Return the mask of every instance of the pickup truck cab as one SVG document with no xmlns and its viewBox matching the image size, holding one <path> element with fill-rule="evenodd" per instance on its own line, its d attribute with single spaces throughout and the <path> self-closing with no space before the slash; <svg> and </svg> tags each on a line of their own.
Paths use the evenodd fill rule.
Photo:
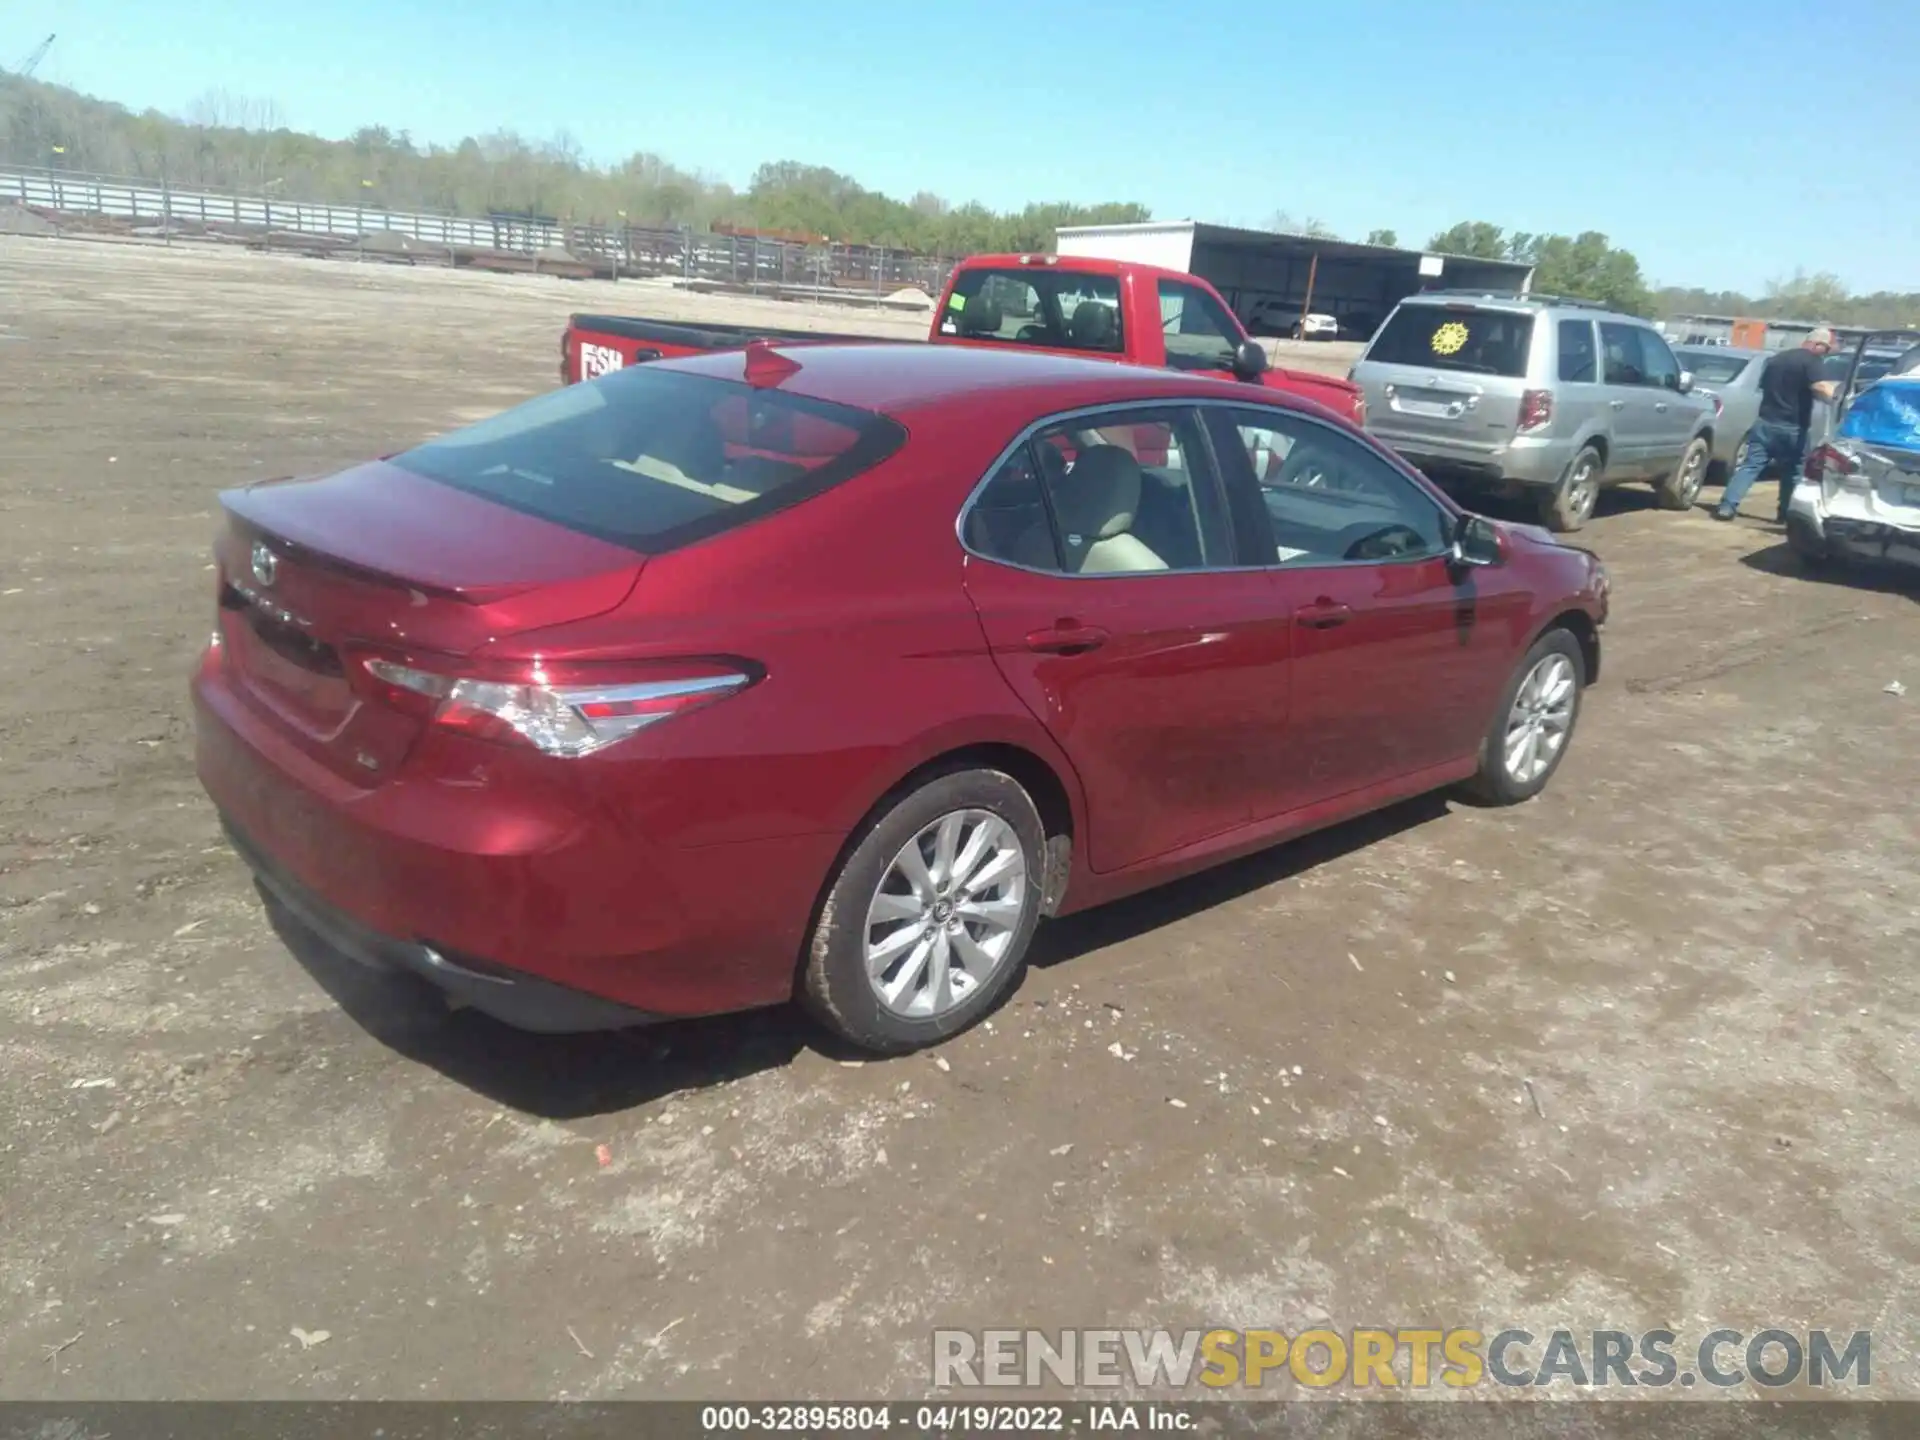
<svg viewBox="0 0 1920 1440">
<path fill-rule="evenodd" d="M 957 265 L 934 312 L 929 342 L 1034 349 L 1239 380 L 1310 399 L 1355 425 L 1365 425 L 1366 407 L 1362 389 L 1346 379 L 1270 366 L 1266 351 L 1246 333 L 1217 292 L 1197 276 L 1143 264 L 1042 254 L 973 256 Z M 871 336 L 721 324 L 690 324 L 635 317 L 576 313 L 562 336 L 559 373 L 563 384 L 593 379 L 631 365 L 744 347 L 753 342 L 873 342 Z"/>
<path fill-rule="evenodd" d="M 1271 366 L 1265 349 L 1248 335 L 1219 294 L 1199 276 L 1140 263 L 1047 254 L 1005 254 L 973 256 L 956 266 L 934 315 L 930 341 L 1044 350 L 1243 381 L 1302 396 L 1359 426 L 1366 422 L 1365 399 L 1358 385 L 1341 378 Z"/>
</svg>

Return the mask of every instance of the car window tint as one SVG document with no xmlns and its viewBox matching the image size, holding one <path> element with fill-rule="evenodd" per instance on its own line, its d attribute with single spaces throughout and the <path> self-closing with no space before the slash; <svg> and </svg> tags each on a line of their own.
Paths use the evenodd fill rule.
<svg viewBox="0 0 1920 1440">
<path fill-rule="evenodd" d="M 644 364 L 546 393 L 507 411 L 399 454 L 391 463 L 444 484 L 557 524 L 651 553 L 702 538 L 800 501 L 881 461 L 905 440 L 899 424 L 875 413 Z"/>
<path fill-rule="evenodd" d="M 1032 447 L 1024 445 L 1003 463 L 974 499 L 966 515 L 963 531 L 966 546 L 978 555 L 1030 569 L 1052 571 L 1061 569 Z"/>
<path fill-rule="evenodd" d="M 1066 420 L 1038 431 L 1031 444 L 1004 463 L 976 499 L 963 528 L 968 546 L 981 556 L 1037 569 L 1060 569 L 1075 575 L 1117 575 L 1199 570 L 1234 563 L 1232 534 L 1197 419 L 1191 411 L 1157 409 Z M 1038 530 L 1038 516 L 1052 528 Z"/>
<path fill-rule="evenodd" d="M 979 268 L 963 270 L 955 283 L 938 327 L 942 337 L 1114 354 L 1125 352 L 1118 279 L 1113 276 L 1031 267 L 999 269 Z"/>
<path fill-rule="evenodd" d="M 1616 385 L 1643 385 L 1648 383 L 1638 327 L 1622 323 L 1602 322 L 1600 327 L 1605 383 Z"/>
<path fill-rule="evenodd" d="M 1224 308 L 1212 296 L 1194 286 L 1162 279 L 1157 285 L 1168 368 L 1184 370 L 1219 370 L 1232 368 L 1239 336 Z"/>
<path fill-rule="evenodd" d="M 1240 411 L 1235 414 L 1235 428 L 1252 468 L 1271 522 L 1277 562 L 1291 568 L 1342 562 L 1395 560 L 1439 555 L 1448 548 L 1446 514 L 1428 495 L 1360 441 L 1309 419 L 1288 414 Z"/>
<path fill-rule="evenodd" d="M 1452 304 L 1420 303 L 1399 306 L 1371 342 L 1364 358 L 1373 362 L 1519 378 L 1527 374 L 1534 319 L 1529 313 Z"/>
<path fill-rule="evenodd" d="M 1564 383 L 1590 383 L 1597 380 L 1597 356 L 1592 322 L 1587 320 L 1561 320 L 1558 325 L 1558 378 Z"/>
</svg>

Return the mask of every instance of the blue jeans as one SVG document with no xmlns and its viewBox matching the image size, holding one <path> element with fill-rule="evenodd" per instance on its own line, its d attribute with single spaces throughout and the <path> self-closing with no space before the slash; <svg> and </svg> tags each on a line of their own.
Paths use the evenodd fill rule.
<svg viewBox="0 0 1920 1440">
<path fill-rule="evenodd" d="M 1749 433 L 1746 450 L 1737 469 L 1728 478 L 1719 507 L 1720 514 L 1733 514 L 1768 465 L 1777 465 L 1781 471 L 1778 515 L 1784 518 L 1804 456 L 1808 432 L 1796 426 L 1775 421 L 1759 420 Z"/>
</svg>

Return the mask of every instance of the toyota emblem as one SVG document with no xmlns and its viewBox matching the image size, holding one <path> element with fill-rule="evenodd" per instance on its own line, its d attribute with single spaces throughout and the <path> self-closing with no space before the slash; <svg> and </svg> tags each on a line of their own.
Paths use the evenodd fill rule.
<svg viewBox="0 0 1920 1440">
<path fill-rule="evenodd" d="M 255 543 L 251 553 L 251 569 L 253 577 L 262 587 L 269 587 L 274 584 L 277 572 L 278 557 L 265 543 Z"/>
</svg>

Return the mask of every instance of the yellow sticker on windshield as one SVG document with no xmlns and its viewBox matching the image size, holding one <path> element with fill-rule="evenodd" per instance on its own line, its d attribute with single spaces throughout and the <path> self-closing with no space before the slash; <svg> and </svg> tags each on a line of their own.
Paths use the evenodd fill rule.
<svg viewBox="0 0 1920 1440">
<path fill-rule="evenodd" d="M 966 297 L 959 294 L 955 294 L 950 299 L 948 308 L 952 311 L 960 311 L 964 310 L 966 303 Z"/>
<path fill-rule="evenodd" d="M 1467 326 L 1463 323 L 1455 321 L 1443 324 L 1431 335 L 1430 346 L 1433 352 L 1440 355 L 1453 355 L 1459 352 L 1468 341 L 1469 333 Z"/>
</svg>

